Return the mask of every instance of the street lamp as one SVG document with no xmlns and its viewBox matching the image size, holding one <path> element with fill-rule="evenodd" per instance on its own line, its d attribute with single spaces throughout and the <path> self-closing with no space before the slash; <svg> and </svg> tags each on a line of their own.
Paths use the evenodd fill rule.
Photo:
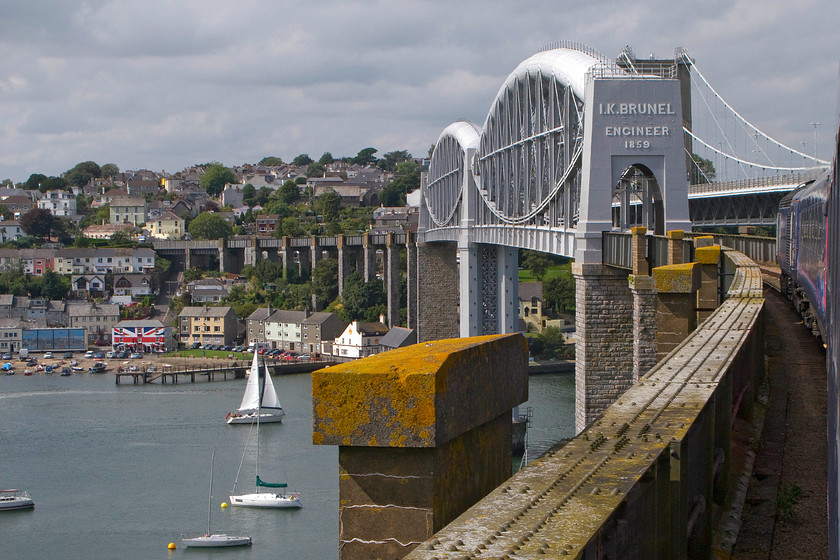
<svg viewBox="0 0 840 560">
<path fill-rule="evenodd" d="M 812 122 L 810 123 L 814 128 L 814 157 L 816 160 L 817 156 L 817 127 L 821 125 L 821 123 L 819 122 Z"/>
</svg>

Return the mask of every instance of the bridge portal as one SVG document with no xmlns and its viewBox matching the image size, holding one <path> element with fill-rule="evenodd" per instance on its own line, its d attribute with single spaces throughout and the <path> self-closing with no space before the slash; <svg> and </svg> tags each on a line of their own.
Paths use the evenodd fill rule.
<svg viewBox="0 0 840 560">
<path fill-rule="evenodd" d="M 600 265 L 603 231 L 626 231 L 638 225 L 653 233 L 689 229 L 683 100 L 685 93 L 677 76 L 677 61 L 669 68 L 642 74 L 633 67 L 622 67 L 586 45 L 567 44 L 538 53 L 522 62 L 508 77 L 492 102 L 483 127 L 464 120 L 449 125 L 438 138 L 423 188 L 419 242 L 424 243 L 453 243 L 457 246 L 459 324 L 442 330 L 468 336 L 518 331 L 516 280 L 518 249 L 525 248 L 574 258 L 579 264 Z M 421 311 L 441 295 L 440 286 L 418 284 L 416 307 Z M 435 330 L 421 318 L 419 339 Z M 449 321 L 442 316 L 430 320 Z"/>
</svg>

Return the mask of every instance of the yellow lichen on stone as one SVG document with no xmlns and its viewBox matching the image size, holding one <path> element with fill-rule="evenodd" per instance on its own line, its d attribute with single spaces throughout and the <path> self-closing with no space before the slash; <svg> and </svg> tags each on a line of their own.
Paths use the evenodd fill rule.
<svg viewBox="0 0 840 560">
<path fill-rule="evenodd" d="M 718 264 L 720 260 L 721 248 L 718 244 L 713 246 L 699 247 L 695 249 L 695 258 L 698 263 L 703 264 Z"/>
<path fill-rule="evenodd" d="M 699 288 L 699 268 L 698 263 L 687 263 L 685 264 L 668 265 L 654 268 L 652 272 L 657 292 L 664 293 L 688 293 L 695 291 Z"/>
</svg>

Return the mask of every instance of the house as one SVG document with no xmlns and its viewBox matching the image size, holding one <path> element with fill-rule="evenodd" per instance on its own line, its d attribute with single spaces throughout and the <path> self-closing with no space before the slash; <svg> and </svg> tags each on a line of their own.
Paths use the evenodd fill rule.
<svg viewBox="0 0 840 560">
<path fill-rule="evenodd" d="M 114 296 L 128 296 L 127 304 L 134 300 L 140 299 L 153 294 L 151 278 L 151 274 L 135 273 L 127 274 L 115 274 L 113 280 L 113 292 Z"/>
<path fill-rule="evenodd" d="M 271 214 L 269 215 L 260 215 L 255 218 L 256 233 L 259 235 L 273 235 L 277 227 L 279 218 L 279 214 Z"/>
<path fill-rule="evenodd" d="M 274 348 L 300 353 L 302 341 L 302 323 L 308 316 L 308 311 L 278 310 L 266 319 L 265 324 L 265 340 Z"/>
<path fill-rule="evenodd" d="M 116 350 L 123 350 L 143 352 L 166 352 L 174 350 L 176 346 L 171 327 L 156 320 L 124 320 L 113 326 L 111 340 L 112 347 Z"/>
<path fill-rule="evenodd" d="M 386 227 L 393 228 L 397 228 L 397 231 L 409 231 L 416 232 L 419 220 L 419 207 L 405 206 L 407 207 L 380 207 L 374 210 L 372 217 L 374 221 L 374 228 L 382 228 Z"/>
<path fill-rule="evenodd" d="M 18 221 L 14 220 L 0 220 L 0 242 L 7 242 L 17 240 L 26 235 Z"/>
<path fill-rule="evenodd" d="M 246 342 L 249 344 L 255 344 L 258 342 L 265 342 L 265 321 L 274 311 L 270 305 L 267 307 L 260 307 L 253 311 L 248 317 L 246 321 Z"/>
<path fill-rule="evenodd" d="M 82 231 L 83 236 L 92 239 L 110 239 L 115 233 L 122 232 L 128 234 L 129 236 L 134 227 L 131 223 L 121 223 L 119 224 L 112 224 L 90 225 Z"/>
<path fill-rule="evenodd" d="M 20 269 L 22 273 L 40 276 L 48 269 L 55 270 L 54 263 L 56 251 L 52 249 L 0 249 L 0 271 Z"/>
<path fill-rule="evenodd" d="M 384 323 L 384 317 L 380 315 L 380 321 L 376 323 L 364 323 L 357 321 L 350 323 L 342 333 L 334 339 L 332 351 L 333 358 L 339 361 L 348 361 L 354 359 L 362 358 L 380 353 L 382 349 L 380 342 L 390 329 Z"/>
<path fill-rule="evenodd" d="M 178 332 L 181 343 L 190 346 L 194 344 L 218 344 L 229 345 L 234 343 L 238 330 L 238 320 L 232 307 L 209 307 L 205 305 L 201 307 L 192 306 L 184 308 L 178 317 Z"/>
<path fill-rule="evenodd" d="M 146 200 L 142 197 L 128 197 L 111 198 L 110 207 L 110 223 L 114 224 L 123 223 L 130 223 L 136 226 L 145 223 L 147 219 L 146 214 Z"/>
<path fill-rule="evenodd" d="M 417 343 L 416 334 L 416 330 L 402 327 L 394 326 L 380 339 L 380 343 L 383 352 L 415 344 Z"/>
<path fill-rule="evenodd" d="M 150 273 L 154 270 L 156 254 L 152 248 L 72 248 L 59 251 L 53 256 L 55 263 L 53 270 L 60 274 Z M 0 262 L 2 262 L 2 250 L 0 250 Z"/>
<path fill-rule="evenodd" d="M 229 290 L 224 281 L 217 278 L 203 278 L 205 279 L 196 280 L 188 283 L 186 287 L 191 296 L 192 303 L 217 303 L 229 295 Z"/>
<path fill-rule="evenodd" d="M 244 205 L 242 190 L 242 185 L 234 184 L 227 184 L 221 194 L 221 206 L 224 207 L 238 208 Z"/>
<path fill-rule="evenodd" d="M 308 353 L 314 357 L 320 354 L 327 355 L 331 355 L 333 341 L 346 329 L 346 323 L 334 313 L 326 312 L 314 312 L 309 315 L 303 320 L 301 328 L 301 352 Z"/>
<path fill-rule="evenodd" d="M 166 211 L 155 220 L 152 220 L 146 223 L 146 226 L 149 230 L 151 237 L 159 239 L 180 239 L 184 236 L 186 223 L 184 219 L 170 211 Z"/>
<path fill-rule="evenodd" d="M 106 290 L 105 274 L 79 274 L 77 275 L 71 275 L 71 291 L 75 292 L 75 296 L 80 298 L 97 297 L 103 297 Z"/>
<path fill-rule="evenodd" d="M 159 193 L 160 189 L 160 183 L 156 179 L 138 178 L 134 178 L 127 181 L 126 190 L 129 196 L 136 197 L 145 197 L 147 195 L 155 195 Z"/>
<path fill-rule="evenodd" d="M 72 193 L 62 190 L 52 190 L 44 193 L 38 198 L 37 205 L 38 208 L 48 210 L 53 216 L 62 217 L 71 217 L 77 215 L 76 202 L 76 198 Z"/>
<path fill-rule="evenodd" d="M 68 327 L 73 328 L 80 328 L 85 330 L 85 339 L 88 344 L 97 343 L 110 344 L 113 326 L 119 322 L 119 305 L 93 302 L 87 303 L 67 303 Z"/>
<path fill-rule="evenodd" d="M 0 201 L 0 205 L 5 206 L 7 210 L 17 217 L 28 212 L 34 207 L 36 207 L 36 203 L 28 196 L 18 195 L 14 195 Z"/>
<path fill-rule="evenodd" d="M 520 282 L 518 286 L 519 314 L 519 318 L 523 325 L 522 330 L 525 332 L 534 332 L 541 333 L 547 326 L 554 326 L 562 329 L 567 326 L 564 320 L 554 315 L 543 309 L 542 300 L 542 282 Z"/>
</svg>

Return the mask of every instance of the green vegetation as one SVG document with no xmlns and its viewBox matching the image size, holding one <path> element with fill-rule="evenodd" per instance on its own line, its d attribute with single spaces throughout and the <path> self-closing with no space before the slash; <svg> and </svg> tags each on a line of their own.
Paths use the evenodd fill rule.
<svg viewBox="0 0 840 560">
<path fill-rule="evenodd" d="M 778 518 L 785 521 L 791 520 L 794 515 L 794 507 L 799 501 L 802 495 L 802 489 L 800 483 L 782 483 L 779 488 L 776 503 L 776 510 Z"/>
</svg>

